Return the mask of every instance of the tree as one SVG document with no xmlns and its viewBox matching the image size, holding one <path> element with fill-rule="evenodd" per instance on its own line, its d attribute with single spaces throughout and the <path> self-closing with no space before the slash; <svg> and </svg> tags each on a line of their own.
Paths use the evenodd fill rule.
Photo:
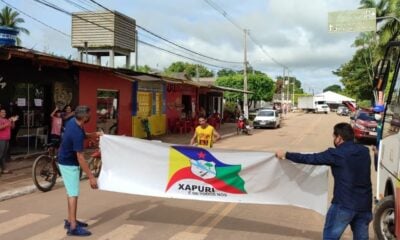
<svg viewBox="0 0 400 240">
<path fill-rule="evenodd" d="M 284 82 L 282 76 L 277 76 L 276 86 L 275 89 L 275 93 L 279 94 L 283 91 L 287 92 L 287 87 L 290 87 L 291 92 L 292 91 L 293 85 L 293 80 L 295 85 L 294 89 L 295 94 L 303 94 L 304 92 L 304 90 L 302 88 L 302 84 L 300 80 L 299 80 L 295 77 L 285 77 L 285 80 L 289 82 L 290 84 L 290 86 L 284 85 Z"/>
<path fill-rule="evenodd" d="M 19 31 L 19 33 L 23 32 L 21 33 L 29 34 L 29 31 L 25 28 L 19 26 L 19 24 L 26 22 L 24 20 L 24 19 L 19 17 L 19 13 L 6 6 L 6 7 L 3 8 L 0 13 L 0 26 L 3 26 L 13 28 Z M 20 38 L 17 37 L 16 44 L 20 46 L 21 42 Z"/>
<path fill-rule="evenodd" d="M 138 68 L 139 69 L 135 70 L 135 66 L 131 66 L 130 69 L 134 71 L 145 73 L 149 73 L 151 71 L 151 67 L 147 65 L 143 65 L 145 66 L 138 66 Z"/>
<path fill-rule="evenodd" d="M 367 49 L 358 49 L 350 61 L 346 63 L 341 65 L 340 68 L 332 72 L 341 78 L 340 80 L 344 87 L 344 93 L 358 100 L 371 100 L 373 95 L 372 90 L 372 81 L 370 80 L 368 70 L 365 66 L 364 61 L 364 57 L 370 55 L 366 53 Z M 368 62 L 372 59 L 367 59 Z"/>
<path fill-rule="evenodd" d="M 331 85 L 329 86 L 324 89 L 323 88 L 323 92 L 331 91 L 336 93 L 340 93 L 342 90 L 340 85 L 334 84 L 335 85 Z"/>
<path fill-rule="evenodd" d="M 342 64 L 340 68 L 333 72 L 337 76 L 341 77 L 341 81 L 344 87 L 343 93 L 357 99 L 359 101 L 371 101 L 373 98 L 372 89 L 373 67 L 377 62 L 383 56 L 386 46 L 390 41 L 397 40 L 400 33 L 400 23 L 392 17 L 399 18 L 400 16 L 400 1 L 396 0 L 360 0 L 360 8 L 375 8 L 376 10 L 377 21 L 378 28 L 376 33 L 361 33 L 356 39 L 352 47 L 359 47 L 349 62 Z"/>
<path fill-rule="evenodd" d="M 383 56 L 384 49 L 388 42 L 396 39 L 400 32 L 400 23 L 396 19 L 390 18 L 383 19 L 377 19 L 377 25 L 380 26 L 377 31 L 379 43 L 378 41 L 378 55 Z M 397 0 L 360 0 L 360 8 L 376 8 L 376 18 L 393 16 L 394 17 L 400 17 L 400 7 L 399 9 L 400 2 Z"/>
<path fill-rule="evenodd" d="M 258 101 L 264 100 L 265 101 L 271 101 L 273 96 L 274 90 L 274 83 L 271 78 L 264 74 L 248 74 L 248 90 L 254 93 L 249 94 L 249 108 Z M 238 89 L 243 89 L 243 74 L 237 74 L 220 77 L 216 80 L 216 85 L 228 87 Z M 243 93 L 237 92 L 227 92 L 223 94 L 225 99 L 231 102 L 235 102 L 238 100 L 243 101 Z"/>
<path fill-rule="evenodd" d="M 165 71 L 166 74 L 177 73 L 182 73 L 182 72 L 192 77 L 196 77 L 197 73 L 197 68 L 199 73 L 199 77 L 212 77 L 214 74 L 212 72 L 202 65 L 186 63 L 179 61 L 171 64 Z"/>
<path fill-rule="evenodd" d="M 236 74 L 237 72 L 234 71 L 230 69 L 222 69 L 217 72 L 217 76 L 220 77 L 232 75 Z"/>
</svg>

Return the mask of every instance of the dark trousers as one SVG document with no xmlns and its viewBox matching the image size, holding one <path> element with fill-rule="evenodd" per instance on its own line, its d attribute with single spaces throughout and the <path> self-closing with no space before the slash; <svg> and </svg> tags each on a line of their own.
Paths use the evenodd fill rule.
<svg viewBox="0 0 400 240">
<path fill-rule="evenodd" d="M 5 169 L 6 161 L 7 159 L 8 161 L 8 155 L 9 141 L 7 140 L 0 140 L 0 166 L 3 171 Z"/>
<path fill-rule="evenodd" d="M 345 208 L 338 204 L 332 204 L 329 209 L 326 216 L 324 229 L 323 234 L 323 240 L 338 240 L 341 236 L 345 230 L 348 225 L 350 225 L 353 235 L 353 240 L 368 240 L 369 238 L 368 228 L 369 224 L 372 219 L 372 211 L 365 211 L 361 212 L 352 210 Z"/>
</svg>

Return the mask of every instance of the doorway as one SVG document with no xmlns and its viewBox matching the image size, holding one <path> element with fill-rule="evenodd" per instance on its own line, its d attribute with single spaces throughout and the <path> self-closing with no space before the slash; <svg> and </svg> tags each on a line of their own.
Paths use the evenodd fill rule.
<svg viewBox="0 0 400 240">
<path fill-rule="evenodd" d="M 182 103 L 184 107 L 184 109 L 182 111 L 182 118 L 188 118 L 192 116 L 192 105 L 191 96 L 189 95 L 182 95 Z"/>
<path fill-rule="evenodd" d="M 97 103 L 96 114 L 97 118 L 96 121 L 98 130 L 102 130 L 105 133 L 114 135 L 118 133 L 118 123 L 119 97 L 119 93 L 117 90 L 103 89 L 97 89 Z"/>
</svg>

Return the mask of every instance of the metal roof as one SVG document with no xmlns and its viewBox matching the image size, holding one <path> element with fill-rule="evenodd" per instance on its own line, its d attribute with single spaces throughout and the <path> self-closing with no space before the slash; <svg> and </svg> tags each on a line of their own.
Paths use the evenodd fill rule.
<svg viewBox="0 0 400 240">
<path fill-rule="evenodd" d="M 190 80 L 168 76 L 138 72 L 129 69 L 117 68 L 112 68 L 68 59 L 44 53 L 29 49 L 18 47 L 0 47 L 0 60 L 9 60 L 12 58 L 21 58 L 39 62 L 40 64 L 53 66 L 59 68 L 67 69 L 73 67 L 88 69 L 94 69 L 111 72 L 116 75 L 129 81 L 157 81 L 175 84 L 184 84 L 200 88 L 206 88 L 224 91 L 247 93 L 253 93 L 250 91 L 243 91 L 245 90 L 220 86 L 216 86 L 212 84 L 202 82 L 198 82 Z"/>
</svg>

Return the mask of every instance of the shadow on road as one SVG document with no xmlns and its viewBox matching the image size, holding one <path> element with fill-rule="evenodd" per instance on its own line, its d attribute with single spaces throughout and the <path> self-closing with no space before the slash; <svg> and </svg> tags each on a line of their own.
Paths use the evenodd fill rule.
<svg viewBox="0 0 400 240">
<path fill-rule="evenodd" d="M 215 228 L 220 229 L 239 231 L 259 233 L 265 233 L 293 237 L 303 237 L 309 239 L 321 239 L 321 232 L 297 229 L 287 226 L 243 219 L 226 216 Z M 132 213 L 127 220 L 137 221 L 141 222 L 145 221 L 150 222 L 156 222 L 170 224 L 175 224 L 191 226 L 199 218 L 204 215 L 204 211 L 200 211 L 164 205 L 161 201 L 157 206 L 148 208 L 147 212 L 143 210 L 140 214 L 136 213 Z M 142 208 L 149 203 L 148 201 L 130 205 L 134 209 L 139 207 Z M 209 219 L 213 219 L 220 216 L 217 214 L 210 214 Z M 207 220 L 204 224 L 200 224 L 198 227 L 206 227 L 208 223 Z M 109 211 L 113 214 L 119 210 L 114 209 Z M 154 206 L 154 202 L 150 203 Z"/>
</svg>

